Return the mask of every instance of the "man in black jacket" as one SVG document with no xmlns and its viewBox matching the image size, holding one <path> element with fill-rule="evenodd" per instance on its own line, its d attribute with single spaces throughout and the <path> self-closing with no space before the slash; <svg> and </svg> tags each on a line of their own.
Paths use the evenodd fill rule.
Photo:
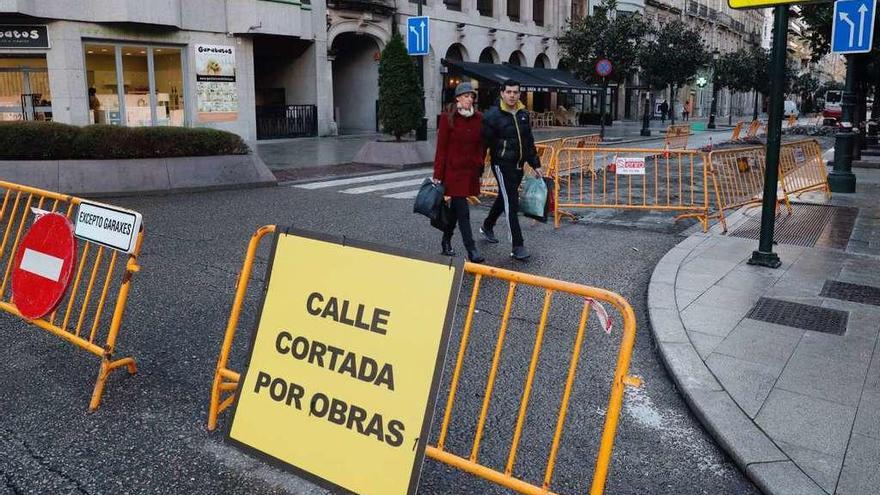
<svg viewBox="0 0 880 495">
<path fill-rule="evenodd" d="M 512 243 L 511 256 L 518 260 L 526 260 L 530 256 L 525 247 L 518 219 L 519 197 L 519 187 L 523 177 L 523 166 L 526 162 L 534 169 L 536 174 L 541 177 L 540 162 L 536 149 L 527 111 L 520 101 L 520 82 L 509 80 L 502 84 L 499 105 L 488 110 L 483 117 L 483 137 L 489 150 L 492 169 L 498 183 L 499 193 L 479 231 L 490 244 L 499 242 L 493 231 L 495 224 L 502 212 L 506 212 Z"/>
</svg>

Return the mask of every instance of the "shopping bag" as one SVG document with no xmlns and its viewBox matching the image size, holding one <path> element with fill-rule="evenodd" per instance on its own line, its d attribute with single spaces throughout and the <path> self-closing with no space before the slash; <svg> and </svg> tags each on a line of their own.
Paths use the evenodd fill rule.
<svg viewBox="0 0 880 495">
<path fill-rule="evenodd" d="M 544 217 L 543 219 L 538 218 L 537 220 L 541 221 L 542 223 L 546 223 L 547 219 L 553 217 L 555 209 L 555 186 L 554 179 L 545 177 L 543 179 L 547 189 L 547 201 L 545 202 Z"/>
<path fill-rule="evenodd" d="M 547 187 L 545 181 L 541 178 L 529 176 L 525 178 L 523 185 L 523 191 L 520 200 L 520 210 L 525 216 L 537 219 L 541 221 L 546 221 Z"/>
<path fill-rule="evenodd" d="M 443 232 L 448 231 L 449 227 L 453 225 L 456 221 L 454 210 L 451 207 L 446 201 L 441 201 L 439 208 L 439 214 L 436 218 L 431 220 L 430 224 L 434 227 Z"/>
<path fill-rule="evenodd" d="M 431 220 L 437 219 L 440 214 L 440 205 L 443 199 L 444 187 L 440 184 L 435 184 L 431 179 L 426 178 L 423 182 L 417 195 L 413 207 L 413 212 L 421 214 L 427 217 Z"/>
</svg>

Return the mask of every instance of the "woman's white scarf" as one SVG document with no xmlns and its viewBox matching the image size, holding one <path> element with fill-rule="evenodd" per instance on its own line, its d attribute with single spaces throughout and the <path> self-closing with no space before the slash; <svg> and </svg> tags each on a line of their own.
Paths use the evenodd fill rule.
<svg viewBox="0 0 880 495">
<path fill-rule="evenodd" d="M 473 116 L 475 112 L 475 107 L 472 106 L 469 110 L 467 110 L 459 106 L 458 108 L 457 106 L 457 112 L 462 116 L 467 118 Z"/>
</svg>

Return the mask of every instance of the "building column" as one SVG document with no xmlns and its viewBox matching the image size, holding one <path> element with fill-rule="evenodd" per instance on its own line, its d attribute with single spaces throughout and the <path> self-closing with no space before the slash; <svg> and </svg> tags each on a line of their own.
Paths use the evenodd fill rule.
<svg viewBox="0 0 880 495">
<path fill-rule="evenodd" d="M 477 7 L 477 0 L 462 0 L 462 12 L 469 15 L 477 16 L 479 15 Z"/>
<path fill-rule="evenodd" d="M 493 19 L 499 20 L 506 19 L 507 15 L 507 0 L 493 0 Z"/>
<path fill-rule="evenodd" d="M 520 0 L 520 22 L 527 26 L 534 26 L 533 15 L 533 0 Z"/>
<path fill-rule="evenodd" d="M 46 52 L 46 56 L 50 89 L 52 94 L 52 105 L 53 121 L 75 125 L 89 125 L 89 107 L 82 41 L 77 24 L 65 22 L 56 22 L 49 25 L 49 38 L 52 48 Z"/>
</svg>

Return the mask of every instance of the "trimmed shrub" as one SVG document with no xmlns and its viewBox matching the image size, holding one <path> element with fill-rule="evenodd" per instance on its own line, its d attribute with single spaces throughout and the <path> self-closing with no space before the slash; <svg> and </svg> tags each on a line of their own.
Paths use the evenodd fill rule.
<svg viewBox="0 0 880 495">
<path fill-rule="evenodd" d="M 55 160 L 78 159 L 128 159 L 247 154 L 250 150 L 238 135 L 224 131 L 204 128 L 155 127 L 133 128 L 103 125 L 79 127 L 55 123 L 29 122 L 0 122 L 0 160 Z"/>
</svg>

